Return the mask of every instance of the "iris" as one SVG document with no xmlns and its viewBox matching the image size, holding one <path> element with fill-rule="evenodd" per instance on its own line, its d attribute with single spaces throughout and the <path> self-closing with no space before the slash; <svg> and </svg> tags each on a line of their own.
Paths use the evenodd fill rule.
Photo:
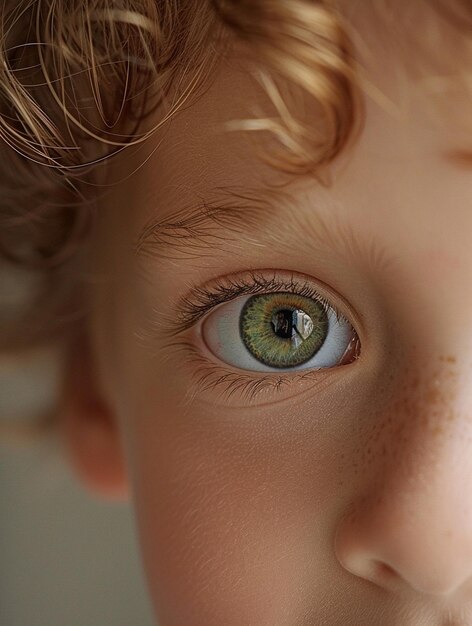
<svg viewBox="0 0 472 626">
<path fill-rule="evenodd" d="M 288 292 L 278 292 L 254 296 L 248 299 L 241 311 L 239 325 L 241 338 L 248 351 L 260 362 L 270 367 L 279 368 L 293 367 L 302 364 L 311 359 L 322 346 L 326 338 L 329 326 L 328 316 L 324 305 L 316 300 Z"/>
</svg>

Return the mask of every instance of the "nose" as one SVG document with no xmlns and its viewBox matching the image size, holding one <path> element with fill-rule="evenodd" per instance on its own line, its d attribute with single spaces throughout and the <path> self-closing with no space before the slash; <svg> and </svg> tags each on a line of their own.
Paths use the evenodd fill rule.
<svg viewBox="0 0 472 626">
<path fill-rule="evenodd" d="M 453 392 L 441 389 L 441 381 L 436 379 L 418 387 L 415 394 L 410 390 L 383 415 L 383 434 L 368 468 L 364 460 L 363 478 L 337 528 L 335 547 L 336 556 L 343 567 L 356 576 L 370 581 L 386 590 L 401 592 L 406 590 L 440 596 L 454 596 L 467 587 L 472 598 L 472 380 L 467 380 Z M 434 396 L 436 402 L 427 401 Z"/>
</svg>

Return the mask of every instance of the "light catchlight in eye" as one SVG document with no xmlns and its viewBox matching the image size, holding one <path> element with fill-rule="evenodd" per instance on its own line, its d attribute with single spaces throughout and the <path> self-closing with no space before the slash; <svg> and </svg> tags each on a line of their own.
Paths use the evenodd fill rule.
<svg viewBox="0 0 472 626">
<path fill-rule="evenodd" d="M 202 321 L 201 334 L 207 349 L 222 362 L 242 370 L 277 373 L 313 369 L 325 369 L 347 364 L 358 358 L 359 339 L 352 325 L 332 307 L 316 299 L 289 292 L 274 292 L 240 297 L 219 305 Z"/>
</svg>

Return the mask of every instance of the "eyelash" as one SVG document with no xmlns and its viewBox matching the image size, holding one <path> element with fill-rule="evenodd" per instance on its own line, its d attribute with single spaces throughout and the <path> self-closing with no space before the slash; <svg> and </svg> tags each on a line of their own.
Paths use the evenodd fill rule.
<svg viewBox="0 0 472 626">
<path fill-rule="evenodd" d="M 176 329 L 177 334 L 186 330 L 198 322 L 205 314 L 216 306 L 241 296 L 282 291 L 286 291 L 315 300 L 322 304 L 325 308 L 334 312 L 338 322 L 345 317 L 308 282 L 297 281 L 293 277 L 289 280 L 280 279 L 275 275 L 270 279 L 258 272 L 249 272 L 248 276 L 219 279 L 210 287 L 197 286 L 192 288 L 189 294 L 182 298 L 178 306 L 178 316 L 179 322 Z"/>
<path fill-rule="evenodd" d="M 219 278 L 210 286 L 193 286 L 186 296 L 182 297 L 177 305 L 177 317 L 173 324 L 172 335 L 178 335 L 192 327 L 216 306 L 230 301 L 240 296 L 281 291 L 286 291 L 313 299 L 321 303 L 325 308 L 333 311 L 338 322 L 342 319 L 348 321 L 328 299 L 324 297 L 307 281 L 301 281 L 292 276 L 288 279 L 278 277 L 275 273 L 270 277 L 255 271 L 248 271 L 244 276 Z M 262 391 L 267 390 L 278 392 L 291 383 L 313 377 L 321 377 L 318 370 L 307 370 L 284 374 L 278 373 L 259 375 L 235 372 L 211 361 L 188 339 L 180 339 L 172 346 L 182 348 L 196 367 L 194 373 L 196 378 L 194 394 L 200 391 L 220 391 L 224 401 L 237 394 L 243 399 L 251 401 Z"/>
</svg>

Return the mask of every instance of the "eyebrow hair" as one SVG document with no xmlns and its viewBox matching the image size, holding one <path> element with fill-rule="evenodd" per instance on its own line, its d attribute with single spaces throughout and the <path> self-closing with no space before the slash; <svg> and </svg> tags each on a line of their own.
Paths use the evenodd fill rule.
<svg viewBox="0 0 472 626">
<path fill-rule="evenodd" d="M 367 239 L 364 232 L 354 230 L 347 220 L 341 221 L 338 215 L 331 215 L 328 221 L 315 207 L 312 211 L 301 210 L 300 201 L 285 190 L 271 188 L 243 190 L 233 187 L 218 187 L 213 189 L 216 194 L 215 198 L 202 197 L 196 202 L 186 206 L 165 219 L 153 219 L 143 229 L 134 244 L 136 256 L 144 258 L 180 260 L 212 257 L 219 252 L 226 253 L 232 244 L 246 244 L 259 247 L 268 245 L 277 246 L 280 251 L 293 249 L 294 242 L 318 253 L 335 253 L 350 263 L 362 260 L 369 269 L 378 272 L 384 272 L 395 260 L 374 238 Z"/>
</svg>

